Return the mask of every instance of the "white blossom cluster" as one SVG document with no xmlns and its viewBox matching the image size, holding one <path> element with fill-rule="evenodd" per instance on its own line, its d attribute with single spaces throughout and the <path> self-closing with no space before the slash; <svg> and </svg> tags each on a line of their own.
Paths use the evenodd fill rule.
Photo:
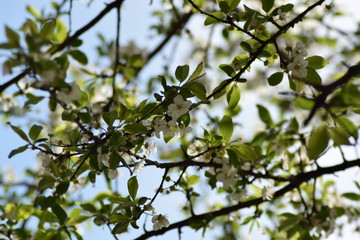
<svg viewBox="0 0 360 240">
<path fill-rule="evenodd" d="M 62 91 L 61 91 L 57 93 L 57 99 L 65 103 L 71 103 L 71 102 L 76 100 L 79 99 L 80 95 L 80 89 L 78 85 L 74 82 L 70 85 L 70 89 L 67 89 L 63 88 Z"/>
<path fill-rule="evenodd" d="M 306 68 L 308 64 L 308 61 L 304 60 L 304 59 L 308 54 L 303 43 L 301 42 L 297 42 L 296 45 L 292 50 L 293 61 L 292 62 L 288 64 L 288 68 L 291 73 L 292 77 L 297 78 L 304 79 L 307 75 L 307 70 Z M 291 48 L 291 42 L 287 40 L 286 45 L 286 50 L 290 50 Z"/>
<path fill-rule="evenodd" d="M 17 103 L 11 95 L 5 93 L 1 93 L 3 94 L 0 97 L 0 101 L 3 113 L 4 112 L 8 112 L 13 108 L 19 105 Z"/>
<path fill-rule="evenodd" d="M 98 165 L 100 169 L 104 166 L 105 166 L 107 171 L 107 175 L 109 178 L 110 179 L 114 179 L 117 177 L 118 173 L 116 169 L 111 169 L 110 166 L 110 161 L 109 163 L 110 157 L 110 152 L 106 153 L 103 153 L 101 147 L 98 147 L 97 150 L 98 156 L 97 161 L 98 159 Z"/>
<path fill-rule="evenodd" d="M 173 137 L 175 136 L 179 138 L 185 134 L 191 132 L 192 128 L 183 124 L 178 124 L 177 121 L 181 116 L 188 112 L 192 103 L 188 100 L 184 101 L 183 97 L 181 95 L 177 95 L 173 100 L 173 102 L 168 106 L 167 113 L 172 119 L 168 121 L 158 118 L 153 119 L 150 125 L 154 130 L 154 135 L 158 138 L 160 138 L 160 134 L 162 131 L 164 136 L 169 136 Z"/>
<path fill-rule="evenodd" d="M 155 208 L 152 205 L 148 204 L 146 205 L 144 205 L 144 211 L 152 212 L 150 213 L 153 215 L 152 220 L 153 226 L 153 230 L 157 231 L 165 227 L 168 227 L 170 224 L 166 216 L 161 214 L 156 214 L 157 212 Z"/>
</svg>

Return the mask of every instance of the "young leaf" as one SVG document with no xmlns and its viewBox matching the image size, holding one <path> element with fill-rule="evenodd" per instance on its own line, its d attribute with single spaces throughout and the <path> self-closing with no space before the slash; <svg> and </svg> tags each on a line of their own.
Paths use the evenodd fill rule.
<svg viewBox="0 0 360 240">
<path fill-rule="evenodd" d="M 11 125 L 11 123 L 10 122 L 6 123 L 9 124 L 13 130 L 14 131 L 24 140 L 27 142 L 29 142 L 29 140 L 27 136 L 23 130 L 18 127 Z"/>
<path fill-rule="evenodd" d="M 241 145 L 237 145 L 235 149 L 238 156 L 240 160 L 245 161 L 253 161 L 257 159 L 257 155 L 254 149 L 251 147 L 245 144 L 239 144 Z"/>
<path fill-rule="evenodd" d="M 17 46 L 19 45 L 19 38 L 20 40 L 18 33 L 16 32 L 12 29 L 6 26 L 5 28 L 5 32 L 9 42 Z"/>
<path fill-rule="evenodd" d="M 86 65 L 88 63 L 88 59 L 87 57 L 82 51 L 78 50 L 70 50 L 69 53 L 72 58 L 82 64 L 82 65 Z"/>
<path fill-rule="evenodd" d="M 207 26 L 211 24 L 217 23 L 218 21 L 218 20 L 212 17 L 208 16 L 205 20 L 204 25 Z M 221 12 L 214 12 L 212 13 L 211 14 L 211 15 L 217 18 L 222 20 L 226 18 L 226 14 L 225 14 Z"/>
<path fill-rule="evenodd" d="M 188 82 L 195 80 L 203 76 L 205 74 L 201 74 L 202 71 L 204 66 L 203 62 L 200 62 L 197 66 L 195 70 L 191 75 L 188 80 Z"/>
<path fill-rule="evenodd" d="M 265 12 L 269 12 L 273 6 L 274 4 L 274 0 L 262 0 L 262 8 Z"/>
<path fill-rule="evenodd" d="M 65 224 L 65 223 L 67 219 L 67 213 L 65 211 L 60 205 L 56 204 L 51 207 L 51 208 L 53 212 L 57 217 L 59 219 L 59 223 L 62 225 Z"/>
<path fill-rule="evenodd" d="M 236 9 L 236 8 L 239 4 L 241 0 L 225 0 L 227 4 L 229 7 L 229 12 L 230 12 Z"/>
<path fill-rule="evenodd" d="M 218 67 L 222 70 L 230 77 L 233 77 L 235 75 L 235 71 L 231 65 L 227 64 L 222 64 Z"/>
<path fill-rule="evenodd" d="M 146 133 L 148 132 L 147 128 L 140 123 L 132 123 L 134 124 L 129 124 L 124 127 L 124 130 L 130 133 Z"/>
<path fill-rule="evenodd" d="M 187 65 L 182 65 L 184 66 L 179 66 L 176 68 L 175 75 L 178 81 L 183 82 L 187 77 L 189 73 L 189 66 Z"/>
<path fill-rule="evenodd" d="M 258 114 L 260 118 L 267 126 L 271 126 L 273 125 L 273 121 L 269 112 L 266 108 L 259 104 L 256 105 L 258 109 Z"/>
<path fill-rule="evenodd" d="M 306 80 L 307 82 L 315 84 L 319 84 L 319 86 L 322 82 L 322 80 L 319 74 L 312 68 L 308 67 L 307 69 L 307 73 Z"/>
<path fill-rule="evenodd" d="M 229 141 L 232 135 L 233 131 L 233 122 L 231 117 L 224 115 L 222 119 L 219 124 L 219 128 L 220 134 L 224 139 L 225 141 Z"/>
<path fill-rule="evenodd" d="M 29 135 L 32 140 L 35 141 L 37 140 L 40 133 L 43 127 L 35 124 L 30 128 L 29 133 Z"/>
<path fill-rule="evenodd" d="M 227 100 L 229 108 L 232 109 L 236 107 L 240 99 L 241 93 L 240 95 L 240 90 L 237 85 L 233 85 L 229 92 L 228 92 L 227 96 Z"/>
<path fill-rule="evenodd" d="M 309 137 L 307 146 L 308 156 L 311 159 L 317 159 L 322 152 L 327 148 L 329 140 L 329 134 L 328 129 L 326 125 L 321 125 L 321 126 L 311 132 L 310 137 Z"/>
<path fill-rule="evenodd" d="M 138 187 L 138 182 L 136 176 L 134 176 L 129 179 L 127 184 L 129 193 L 132 199 L 135 200 L 137 193 L 138 189 L 139 185 Z"/>
<path fill-rule="evenodd" d="M 309 57 L 304 60 L 308 61 L 308 67 L 310 67 L 314 69 L 320 69 L 324 67 L 330 63 L 327 60 L 320 56 L 311 56 L 313 57 Z"/>
<path fill-rule="evenodd" d="M 283 72 L 277 72 L 273 74 L 267 79 L 270 86 L 275 86 L 281 83 L 281 82 L 283 78 Z"/>
<path fill-rule="evenodd" d="M 12 150 L 8 156 L 8 158 L 10 158 L 22 152 L 23 152 L 28 149 L 28 144 L 25 145 Z"/>
</svg>

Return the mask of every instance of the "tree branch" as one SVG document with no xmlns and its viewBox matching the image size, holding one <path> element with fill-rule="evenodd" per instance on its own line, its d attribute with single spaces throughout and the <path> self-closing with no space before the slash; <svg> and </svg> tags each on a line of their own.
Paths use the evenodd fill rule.
<svg viewBox="0 0 360 240">
<path fill-rule="evenodd" d="M 232 212 L 258 205 L 266 201 L 262 197 L 258 197 L 260 198 L 253 199 L 243 202 L 238 203 L 238 204 L 220 209 L 215 211 L 193 216 L 181 221 L 171 224 L 169 227 L 160 229 L 161 230 L 147 232 L 133 240 L 144 240 L 149 238 L 155 236 L 161 235 L 173 229 L 176 229 L 188 226 L 193 222 L 199 220 L 205 221 L 210 221 L 217 217 L 227 215 Z M 360 159 L 356 159 L 356 160 L 345 162 L 341 164 L 330 167 L 322 168 L 312 171 L 304 173 L 300 173 L 292 178 L 288 185 L 275 192 L 273 200 L 298 187 L 303 183 L 327 174 L 332 174 L 336 172 L 345 170 L 356 166 L 360 166 Z"/>
</svg>

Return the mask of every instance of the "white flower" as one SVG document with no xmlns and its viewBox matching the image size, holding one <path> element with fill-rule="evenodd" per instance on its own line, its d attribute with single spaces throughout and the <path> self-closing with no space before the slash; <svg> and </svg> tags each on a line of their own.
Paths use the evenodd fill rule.
<svg viewBox="0 0 360 240">
<path fill-rule="evenodd" d="M 288 51 L 292 51 L 292 43 L 290 39 L 286 39 L 285 42 L 285 50 Z"/>
<path fill-rule="evenodd" d="M 146 204 L 148 205 L 144 205 L 144 211 L 149 211 L 153 213 L 151 214 L 156 214 L 157 212 L 155 208 L 150 204 Z"/>
<path fill-rule="evenodd" d="M 245 171 L 250 171 L 251 169 L 251 164 L 248 162 L 246 162 L 242 164 L 241 169 Z"/>
<path fill-rule="evenodd" d="M 283 156 L 281 160 L 282 162 L 282 168 L 285 170 L 289 170 L 289 159 L 288 154 L 283 154 Z"/>
<path fill-rule="evenodd" d="M 117 177 L 118 173 L 116 169 L 115 170 L 111 169 L 108 169 L 108 171 L 107 175 L 111 180 L 116 178 Z"/>
<path fill-rule="evenodd" d="M 172 121 L 176 121 L 179 117 L 188 112 L 190 107 L 192 103 L 191 101 L 184 101 L 182 96 L 180 95 L 178 95 L 174 98 L 173 103 L 168 106 L 168 115 L 172 117 Z"/>
<path fill-rule="evenodd" d="M 2 106 L 2 110 L 5 112 L 7 112 L 13 108 L 17 106 L 17 102 L 15 101 L 11 95 L 4 93 L 0 96 L 0 101 L 1 105 L 0 106 Z"/>
<path fill-rule="evenodd" d="M 172 126 L 173 127 L 177 126 L 173 124 L 177 124 L 171 121 L 169 122 L 167 122 L 164 120 L 156 118 L 152 121 L 152 125 L 154 129 L 154 133 L 157 138 L 160 138 L 160 132 L 163 132 L 163 135 L 170 136 L 175 136 L 175 131 L 172 130 Z"/>
<path fill-rule="evenodd" d="M 223 183 L 223 187 L 228 190 L 230 186 L 235 184 L 237 180 L 236 178 L 237 172 L 237 170 L 231 165 L 224 164 L 222 168 L 219 172 L 216 177 L 217 181 L 219 181 Z"/>
<path fill-rule="evenodd" d="M 106 153 L 102 153 L 102 151 L 101 147 L 98 147 L 97 150 L 98 156 L 97 161 L 98 159 L 98 166 L 100 170 L 104 164 L 106 167 L 110 167 L 109 157 L 110 153 L 104 154 Z"/>
<path fill-rule="evenodd" d="M 217 152 L 215 157 L 213 158 L 215 163 L 223 164 L 226 163 L 224 164 L 229 164 L 229 157 L 226 151 L 222 149 Z"/>
<path fill-rule="evenodd" d="M 273 186 L 274 188 L 273 184 L 269 184 L 271 185 L 265 186 L 262 188 L 262 196 L 263 200 L 272 200 L 273 198 L 274 191 L 273 190 Z"/>
<path fill-rule="evenodd" d="M 147 158 L 149 158 L 150 153 L 151 155 L 151 151 L 152 151 L 156 152 L 157 150 L 156 146 L 154 141 L 153 141 L 149 143 L 147 142 L 144 144 L 143 144 L 142 148 L 139 149 L 138 153 L 144 153 Z"/>
<path fill-rule="evenodd" d="M 302 58 L 307 56 L 308 54 L 303 43 L 301 42 L 297 42 L 295 47 L 293 49 L 293 54 L 295 58 L 298 57 L 302 57 Z"/>
<path fill-rule="evenodd" d="M 14 183 L 18 182 L 18 180 L 16 176 L 16 174 L 13 168 L 7 166 L 5 170 L 4 178 L 7 184 L 8 183 Z"/>
<path fill-rule="evenodd" d="M 135 165 L 133 172 L 133 174 L 135 174 L 141 170 L 144 166 L 144 160 L 140 160 L 142 161 L 137 162 Z"/>
<path fill-rule="evenodd" d="M 152 217 L 153 229 L 155 231 L 156 231 L 163 228 L 164 227 L 168 227 L 170 224 L 168 220 L 164 215 L 160 214 L 159 215 L 155 215 Z"/>
<path fill-rule="evenodd" d="M 292 63 L 289 64 L 288 67 L 289 70 L 292 71 L 292 76 L 298 78 L 305 78 L 307 75 L 307 70 L 306 68 L 308 64 L 308 61 L 304 60 L 303 59 L 299 57 L 295 57 L 295 58 Z"/>
<path fill-rule="evenodd" d="M 207 145 L 202 142 L 198 140 L 197 140 L 189 146 L 187 150 L 187 154 L 190 156 L 195 156 L 206 151 L 207 149 Z"/>
<path fill-rule="evenodd" d="M 70 187 L 70 192 L 74 193 L 79 189 L 84 189 L 86 185 L 86 178 L 84 177 L 80 177 L 80 178 L 73 181 Z"/>
<path fill-rule="evenodd" d="M 185 133 L 190 133 L 192 130 L 192 128 L 188 126 L 187 127 L 183 124 L 179 124 L 178 126 L 178 130 L 176 131 L 175 136 L 178 138 L 182 137 Z"/>
<path fill-rule="evenodd" d="M 78 99 L 80 95 L 80 89 L 78 85 L 74 82 L 70 85 L 70 90 L 68 89 L 62 89 L 62 91 L 58 92 L 57 97 L 57 99 L 65 103 L 69 103 Z"/>
<path fill-rule="evenodd" d="M 234 192 L 229 195 L 229 198 L 235 201 L 239 201 L 246 197 L 247 195 L 247 191 L 246 189 L 242 189 L 239 191 Z"/>
<path fill-rule="evenodd" d="M 282 10 L 280 9 L 278 10 L 279 20 L 282 21 L 286 21 L 287 19 L 286 13 L 282 12 Z"/>
</svg>

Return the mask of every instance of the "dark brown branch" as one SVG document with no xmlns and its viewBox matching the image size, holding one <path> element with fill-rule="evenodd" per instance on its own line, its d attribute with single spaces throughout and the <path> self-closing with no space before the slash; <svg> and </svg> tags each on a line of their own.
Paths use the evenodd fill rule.
<svg viewBox="0 0 360 240">
<path fill-rule="evenodd" d="M 308 125 L 311 120 L 314 116 L 318 109 L 319 109 L 324 106 L 326 101 L 327 97 L 331 94 L 338 88 L 342 86 L 347 83 L 350 79 L 360 74 L 360 63 L 349 68 L 345 75 L 339 79 L 327 85 L 322 85 L 317 89 L 321 91 L 321 92 L 315 99 L 315 103 L 308 116 L 304 122 L 304 126 Z"/>
<path fill-rule="evenodd" d="M 190 225 L 193 221 L 202 220 L 210 221 L 217 217 L 227 215 L 238 210 L 251 207 L 256 206 L 266 201 L 261 197 L 258 198 L 239 203 L 235 205 L 223 208 L 219 210 L 202 214 L 193 216 L 181 221 L 171 224 L 169 227 L 160 229 L 161 230 L 147 232 L 135 239 L 136 240 L 144 240 L 149 238 L 155 236 L 161 235 L 171 230 L 181 228 Z M 345 170 L 356 166 L 360 166 L 360 159 L 355 160 L 330 167 L 322 168 L 309 172 L 299 174 L 291 179 L 290 183 L 284 187 L 274 193 L 274 199 L 282 196 L 286 193 L 298 187 L 302 184 L 312 179 L 315 179 L 323 175 L 332 174 L 336 172 Z"/>
</svg>

